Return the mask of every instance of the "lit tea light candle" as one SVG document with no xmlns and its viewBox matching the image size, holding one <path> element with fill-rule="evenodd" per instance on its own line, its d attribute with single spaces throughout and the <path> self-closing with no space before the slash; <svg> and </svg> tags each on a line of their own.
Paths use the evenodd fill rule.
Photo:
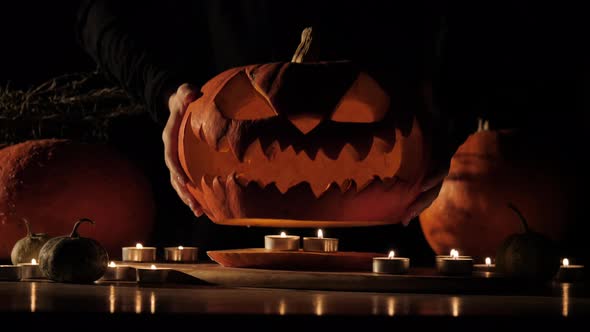
<svg viewBox="0 0 590 332">
<path fill-rule="evenodd" d="M 276 250 L 290 251 L 294 251 L 299 250 L 300 246 L 300 236 L 288 235 L 284 232 L 281 232 L 280 235 L 269 235 L 265 236 L 265 249 Z"/>
<path fill-rule="evenodd" d="M 137 281 L 141 283 L 164 283 L 167 278 L 169 269 L 163 268 L 159 268 L 153 264 L 148 268 L 137 268 Z"/>
<path fill-rule="evenodd" d="M 156 247 L 144 247 L 141 243 L 137 243 L 135 247 L 122 247 L 122 257 L 123 261 L 144 262 L 152 262 L 156 261 Z"/>
<path fill-rule="evenodd" d="M 111 261 L 108 265 L 107 269 L 105 273 L 101 279 L 103 281 L 136 281 L 136 269 L 132 267 L 124 265 L 117 265 L 115 262 Z"/>
<path fill-rule="evenodd" d="M 556 279 L 561 282 L 573 282 L 580 281 L 584 279 L 584 265 L 574 265 L 570 264 L 569 258 L 565 258 L 562 260 L 562 264 L 556 276 Z"/>
<path fill-rule="evenodd" d="M 176 247 L 166 247 L 164 252 L 165 260 L 171 262 L 196 262 L 198 259 L 198 247 L 190 247 L 178 246 Z"/>
<path fill-rule="evenodd" d="M 473 270 L 473 259 L 469 256 L 460 256 L 457 250 L 453 249 L 449 256 L 438 256 L 436 260 L 436 265 L 438 272 L 444 275 L 470 275 Z"/>
<path fill-rule="evenodd" d="M 495 270 L 495 264 L 492 264 L 492 261 L 490 257 L 486 257 L 484 261 L 484 264 L 474 264 L 473 267 L 475 271 L 484 272 L 494 272 Z"/>
<path fill-rule="evenodd" d="M 0 265 L 0 281 L 19 281 L 21 278 L 21 266 L 15 265 Z"/>
<path fill-rule="evenodd" d="M 22 263 L 18 265 L 21 267 L 21 279 L 44 279 L 45 277 L 41 271 L 38 263 L 36 259 L 32 258 L 31 263 Z"/>
<path fill-rule="evenodd" d="M 317 233 L 317 237 L 303 237 L 303 251 L 329 252 L 338 252 L 338 239 L 334 238 L 323 238 L 323 232 L 320 228 Z"/>
<path fill-rule="evenodd" d="M 403 257 L 395 257 L 395 253 L 392 249 L 387 257 L 373 257 L 373 272 L 377 273 L 396 274 L 405 274 L 408 272 L 410 264 L 410 259 Z"/>
</svg>

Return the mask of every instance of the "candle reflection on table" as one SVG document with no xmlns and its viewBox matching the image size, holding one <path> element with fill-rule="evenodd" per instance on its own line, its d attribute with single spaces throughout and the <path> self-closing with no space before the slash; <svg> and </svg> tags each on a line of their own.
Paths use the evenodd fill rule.
<svg viewBox="0 0 590 332">
<path fill-rule="evenodd" d="M 141 292 L 140 290 L 136 290 L 135 293 L 135 312 L 136 314 L 140 314 L 142 311 L 142 299 Z"/>
<path fill-rule="evenodd" d="M 150 293 L 150 312 L 151 314 L 155 314 L 156 310 L 156 298 L 155 293 L 156 292 L 152 291 Z"/>
<path fill-rule="evenodd" d="M 395 303 L 395 298 L 390 296 L 390 297 L 387 298 L 387 310 L 388 316 L 392 317 L 393 316 L 395 315 L 395 307 L 396 301 Z"/>
<path fill-rule="evenodd" d="M 562 316 L 567 317 L 569 314 L 569 292 L 570 284 L 568 283 L 562 283 Z"/>
<path fill-rule="evenodd" d="M 453 317 L 458 317 L 460 314 L 460 298 L 456 296 L 454 296 L 450 298 L 451 309 L 451 313 Z"/>
<path fill-rule="evenodd" d="M 109 288 L 109 312 L 112 313 L 110 314 L 115 313 L 116 303 L 116 289 L 114 285 L 110 285 Z"/>
<path fill-rule="evenodd" d="M 325 302 L 324 295 L 319 294 L 315 296 L 313 303 L 314 311 L 317 316 L 322 316 L 325 312 Z"/>
<path fill-rule="evenodd" d="M 37 284 L 36 282 L 32 282 L 30 285 L 30 311 L 32 312 L 36 312 L 37 300 Z"/>
</svg>

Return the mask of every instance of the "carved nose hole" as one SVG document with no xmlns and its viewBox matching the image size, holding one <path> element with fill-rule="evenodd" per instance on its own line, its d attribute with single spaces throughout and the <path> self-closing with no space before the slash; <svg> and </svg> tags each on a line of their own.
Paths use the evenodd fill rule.
<svg viewBox="0 0 590 332">
<path fill-rule="evenodd" d="M 319 125 L 322 120 L 323 116 L 318 114 L 300 114 L 288 116 L 289 121 L 301 132 L 305 135 L 310 132 Z"/>
</svg>

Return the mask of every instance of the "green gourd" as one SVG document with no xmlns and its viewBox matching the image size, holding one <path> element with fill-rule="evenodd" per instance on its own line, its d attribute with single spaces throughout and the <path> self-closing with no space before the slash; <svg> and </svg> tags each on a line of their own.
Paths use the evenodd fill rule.
<svg viewBox="0 0 590 332">
<path fill-rule="evenodd" d="M 523 229 L 523 233 L 513 234 L 506 238 L 497 251 L 496 260 L 496 268 L 498 272 L 508 277 L 528 279 L 548 280 L 554 277 L 559 267 L 559 257 L 556 245 L 547 237 L 530 229 L 526 220 L 519 210 L 514 205 L 510 204 L 507 206 L 514 211 L 518 216 L 521 222 Z"/>
<path fill-rule="evenodd" d="M 51 238 L 45 233 L 32 233 L 29 221 L 23 217 L 23 222 L 25 225 L 27 232 L 27 236 L 18 240 L 13 247 L 11 253 L 11 260 L 13 265 L 17 265 L 23 263 L 30 263 L 32 259 L 39 260 L 39 253 L 42 246 Z"/>
<path fill-rule="evenodd" d="M 78 233 L 78 228 L 82 223 L 86 222 L 94 224 L 92 220 L 84 218 L 76 222 L 70 235 L 53 238 L 48 241 L 41 249 L 39 259 L 40 269 L 45 276 L 53 281 L 71 283 L 91 283 L 102 277 L 106 271 L 108 262 L 108 254 L 104 247 L 94 239 L 88 238 L 80 237 Z"/>
</svg>

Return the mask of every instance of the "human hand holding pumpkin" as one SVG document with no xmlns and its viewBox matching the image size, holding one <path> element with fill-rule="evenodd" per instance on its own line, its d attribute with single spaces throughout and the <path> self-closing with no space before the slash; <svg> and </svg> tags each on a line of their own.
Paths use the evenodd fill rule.
<svg viewBox="0 0 590 332">
<path fill-rule="evenodd" d="M 170 172 L 170 180 L 173 187 L 182 200 L 193 212 L 199 218 L 203 213 L 202 207 L 189 192 L 186 185 L 188 180 L 184 172 L 181 167 L 178 156 L 178 139 L 179 131 L 183 116 L 189 104 L 198 97 L 198 90 L 186 83 L 180 86 L 168 99 L 168 105 L 170 114 L 163 132 L 162 137 L 164 144 L 165 162 Z"/>
</svg>

